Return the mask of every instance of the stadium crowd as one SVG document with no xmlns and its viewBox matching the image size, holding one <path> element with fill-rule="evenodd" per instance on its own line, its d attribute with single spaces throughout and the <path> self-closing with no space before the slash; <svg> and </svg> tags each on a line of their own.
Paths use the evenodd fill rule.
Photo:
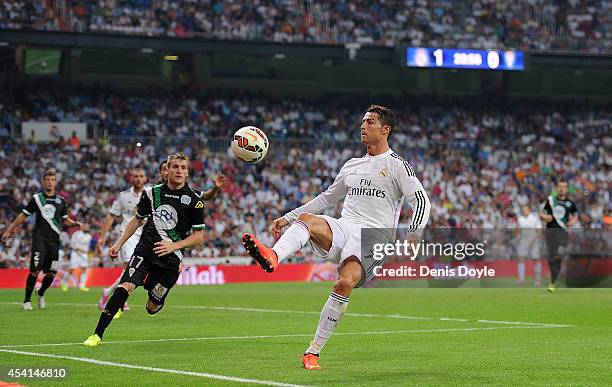
<svg viewBox="0 0 612 387">
<path fill-rule="evenodd" d="M 230 179 L 219 197 L 207 203 L 206 223 L 209 227 L 205 244 L 187 253 L 193 257 L 235 256 L 243 254 L 239 236 L 252 230 L 266 242 L 273 242 L 266 229 L 274 218 L 306 202 L 331 184 L 342 163 L 350 157 L 361 157 L 365 152 L 357 140 L 358 126 L 365 106 L 326 102 L 280 101 L 258 98 L 223 98 L 199 99 L 168 95 L 154 98 L 135 95 L 124 97 L 112 93 L 32 90 L 0 100 L 0 133 L 7 133 L 25 121 L 83 121 L 109 135 L 95 142 L 60 138 L 51 144 L 41 143 L 27 132 L 20 141 L 4 136 L 0 153 L 0 223 L 5 227 L 40 186 L 41 173 L 51 167 L 58 171 L 60 193 L 69 201 L 72 216 L 93 225 L 95 234 L 118 192 L 129 187 L 129 168 L 135 166 L 145 166 L 151 184 L 158 181 L 157 166 L 166 155 L 178 150 L 186 151 L 193 158 L 191 186 L 201 189 L 211 185 L 214 174 L 222 170 Z M 519 101 L 505 107 L 462 100 L 420 98 L 416 100 L 389 102 L 398 116 L 397 128 L 390 142 L 392 147 L 412 164 L 433 202 L 429 226 L 500 228 L 514 226 L 519 205 L 527 203 L 535 210 L 553 187 L 552 181 L 559 175 L 570 179 L 570 196 L 579 204 L 581 227 L 609 227 L 612 220 L 611 174 L 612 154 L 612 113 L 609 108 Z M 229 137 L 234 130 L 247 124 L 256 124 L 265 130 L 272 140 L 269 154 L 261 164 L 250 166 L 238 162 L 229 152 Z M 17 237 L 12 247 L 1 247 L 0 260 L 6 265 L 25 265 L 28 261 L 30 222 Z M 407 205 L 402 213 L 402 221 L 407 222 L 411 214 Z M 118 237 L 118 226 L 108 240 Z M 339 207 L 329 210 L 330 214 L 339 213 Z"/>
<path fill-rule="evenodd" d="M 26 29 L 126 34 L 183 38 L 196 38 L 339 44 L 354 42 L 370 45 L 389 46 L 404 44 L 416 46 L 472 48 L 505 48 L 547 50 L 575 50 L 591 52 L 610 52 L 612 48 L 612 4 L 608 1 L 584 0 L 532 0 L 521 2 L 479 0 L 475 1 L 427 0 L 383 1 L 359 0 L 355 1 L 261 0 L 250 2 L 232 1 L 158 0 L 116 0 L 84 1 L 72 0 L 40 1 L 22 0 L 5 2 L 0 5 L 0 29 Z"/>
</svg>

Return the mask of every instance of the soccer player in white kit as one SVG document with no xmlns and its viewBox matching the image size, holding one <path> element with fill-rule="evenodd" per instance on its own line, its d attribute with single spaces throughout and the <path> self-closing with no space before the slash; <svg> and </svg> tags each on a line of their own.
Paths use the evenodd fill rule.
<svg viewBox="0 0 612 387">
<path fill-rule="evenodd" d="M 530 206 L 526 204 L 521 207 L 521 214 L 517 218 L 517 226 L 520 230 L 519 235 L 517 253 L 519 258 L 518 265 L 518 285 L 524 285 L 526 268 L 525 261 L 527 257 L 535 260 L 535 266 L 534 285 L 539 287 L 541 284 L 541 269 L 540 250 L 540 233 L 541 225 L 539 215 L 531 210 Z"/>
<path fill-rule="evenodd" d="M 281 260 L 300 249 L 310 240 L 314 253 L 329 259 L 339 259 L 338 275 L 328 299 L 323 308 L 315 335 L 303 357 L 304 368 L 312 370 L 321 369 L 318 363 L 319 353 L 330 337 L 346 310 L 352 290 L 373 277 L 374 268 L 382 263 L 366 256 L 362 257 L 361 228 L 393 230 L 397 228 L 402 202 L 407 198 L 413 210 L 413 216 L 408 228 L 408 243 L 416 243 L 429 219 L 430 203 L 426 193 L 410 165 L 389 148 L 388 139 L 392 134 L 395 124 L 393 111 L 381 105 L 371 105 L 363 117 L 361 127 L 361 141 L 367 148 L 367 154 L 360 158 L 352 158 L 344 164 L 330 187 L 311 201 L 275 220 L 271 228 L 273 234 L 277 239 L 281 234 L 283 228 L 291 224 L 272 248 L 264 245 L 251 234 L 244 234 L 242 242 L 249 254 L 268 272 L 272 272 Z M 340 219 L 318 214 L 336 204 L 341 198 L 345 198 Z"/>
<path fill-rule="evenodd" d="M 124 229 L 127 224 L 133 216 L 137 205 L 144 190 L 147 179 L 143 168 L 138 167 L 131 170 L 132 187 L 126 191 L 122 191 L 115 199 L 103 226 L 98 243 L 98 248 L 100 252 L 106 243 L 108 234 L 115 220 L 122 220 L 121 228 Z M 124 244 L 120 252 L 120 257 L 124 263 L 124 270 L 127 265 L 140 238 L 142 231 L 142 227 L 139 227 L 136 231 Z M 113 294 L 119 284 L 122 273 L 111 286 L 102 290 L 102 294 L 98 305 L 101 310 L 103 310 L 109 297 Z M 122 310 L 128 310 L 127 303 Z M 121 312 L 118 312 L 115 316 L 121 317 Z"/>
<path fill-rule="evenodd" d="M 92 236 L 89 232 L 90 228 L 89 224 L 83 223 L 81 226 L 80 230 L 75 231 L 72 235 L 70 241 L 70 245 L 72 250 L 70 254 L 70 265 L 69 263 L 70 272 L 73 273 L 76 269 L 80 269 L 79 290 L 87 292 L 90 289 L 86 287 L 87 275 L 87 269 L 89 265 L 88 258 Z M 65 275 L 61 282 L 61 288 L 64 292 L 68 290 L 66 279 Z"/>
</svg>

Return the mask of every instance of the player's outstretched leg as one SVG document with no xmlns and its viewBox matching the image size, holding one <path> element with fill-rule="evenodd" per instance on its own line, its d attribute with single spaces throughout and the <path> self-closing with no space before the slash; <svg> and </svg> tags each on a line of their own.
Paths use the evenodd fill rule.
<svg viewBox="0 0 612 387">
<path fill-rule="evenodd" d="M 288 256 L 301 249 L 308 241 L 312 237 L 314 242 L 329 250 L 332 236 L 330 227 L 323 218 L 307 213 L 303 213 L 298 218 L 283 234 L 273 247 L 271 248 L 260 242 L 251 234 L 244 234 L 242 241 L 243 245 L 250 256 L 254 258 L 266 272 L 273 272 L 280 262 Z"/>
<path fill-rule="evenodd" d="M 242 244 L 249 255 L 261 266 L 263 270 L 270 273 L 274 271 L 278 265 L 278 259 L 276 253 L 272 249 L 256 239 L 254 235 L 249 233 L 245 233 L 242 238 Z"/>
<path fill-rule="evenodd" d="M 115 315 L 122 305 L 124 305 L 130 294 L 134 290 L 135 286 L 133 283 L 125 282 L 118 287 L 108 301 L 105 308 L 101 314 L 96 328 L 94 334 L 88 337 L 82 344 L 86 346 L 97 346 L 101 343 L 105 330 L 109 326 Z"/>
<path fill-rule="evenodd" d="M 327 342 L 347 309 L 350 295 L 353 289 L 360 282 L 362 275 L 362 267 L 359 260 L 353 256 L 346 259 L 343 266 L 328 298 L 322 310 L 319 323 L 314 337 L 306 351 L 303 357 L 303 362 L 304 368 L 311 370 L 317 370 L 321 369 L 318 363 L 319 355 L 323 347 Z"/>
</svg>

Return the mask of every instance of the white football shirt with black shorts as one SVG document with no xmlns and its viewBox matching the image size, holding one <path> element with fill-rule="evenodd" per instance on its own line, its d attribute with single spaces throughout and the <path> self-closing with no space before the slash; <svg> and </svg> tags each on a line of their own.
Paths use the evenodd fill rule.
<svg viewBox="0 0 612 387">
<path fill-rule="evenodd" d="M 137 206 L 136 216 L 140 219 L 148 218 L 139 241 L 129 262 L 128 268 L 124 272 L 121 282 L 130 282 L 138 286 L 143 285 L 148 290 L 150 300 L 161 306 L 170 289 L 177 281 L 179 274 L 179 266 L 183 256 L 183 250 L 177 250 L 172 253 L 159 257 L 153 251 L 156 242 L 165 241 L 171 241 L 176 242 L 187 238 L 193 230 L 201 230 L 205 229 L 204 220 L 204 205 L 201 195 L 192 190 L 187 184 L 178 190 L 172 190 L 165 184 L 146 188 Z"/>
</svg>

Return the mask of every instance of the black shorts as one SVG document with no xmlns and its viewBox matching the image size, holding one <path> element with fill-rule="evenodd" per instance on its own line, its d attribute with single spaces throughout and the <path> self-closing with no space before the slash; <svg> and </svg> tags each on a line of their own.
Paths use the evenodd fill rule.
<svg viewBox="0 0 612 387">
<path fill-rule="evenodd" d="M 33 239 L 31 249 L 30 271 L 38 271 L 42 270 L 45 273 L 58 271 L 58 264 L 60 243 L 59 241 L 49 240 Z"/>
<path fill-rule="evenodd" d="M 162 305 L 167 295 L 178 279 L 180 261 L 172 255 L 169 257 L 159 257 L 152 252 L 137 247 L 134 252 L 129 262 L 128 266 L 124 271 L 119 283 L 130 282 L 137 286 L 143 286 L 148 292 L 150 301 L 158 305 Z"/>
<path fill-rule="evenodd" d="M 569 240 L 569 236 L 568 232 L 563 229 L 559 228 L 547 228 L 545 231 L 545 235 L 546 243 L 548 251 L 548 259 L 553 259 L 564 254 L 564 247 L 568 245 Z"/>
</svg>

